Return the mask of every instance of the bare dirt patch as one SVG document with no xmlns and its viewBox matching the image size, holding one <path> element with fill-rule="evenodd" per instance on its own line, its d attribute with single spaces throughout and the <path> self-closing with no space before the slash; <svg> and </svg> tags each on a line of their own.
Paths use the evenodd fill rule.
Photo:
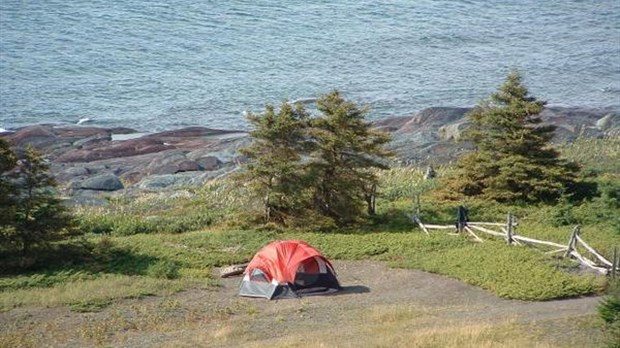
<svg viewBox="0 0 620 348">
<path fill-rule="evenodd" d="M 536 342 L 540 346 L 596 346 L 600 335 L 594 315 L 599 298 L 589 297 L 547 302 L 527 302 L 501 299 L 489 292 L 446 277 L 414 270 L 391 269 L 382 263 L 366 261 L 338 261 L 334 264 L 344 291 L 333 295 L 273 301 L 236 296 L 240 277 L 224 279 L 217 290 L 192 289 L 167 297 L 153 297 L 120 301 L 97 313 L 75 313 L 66 308 L 19 308 L 0 314 L 0 345 L 77 347 L 92 346 L 162 347 L 197 346 L 237 347 L 242 346 L 304 346 L 347 347 L 403 346 L 419 347 L 448 346 L 499 346 L 515 347 Z"/>
</svg>

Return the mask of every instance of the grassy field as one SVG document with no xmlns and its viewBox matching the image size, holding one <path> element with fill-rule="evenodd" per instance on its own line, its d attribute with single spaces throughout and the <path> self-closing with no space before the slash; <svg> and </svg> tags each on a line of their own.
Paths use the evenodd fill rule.
<svg viewBox="0 0 620 348">
<path fill-rule="evenodd" d="M 97 231 L 99 224 L 108 224 L 109 216 L 121 210 L 126 219 L 112 219 L 120 228 L 108 230 L 105 234 L 90 233 L 85 238 L 57 246 L 57 251 L 50 251 L 47 258 L 41 258 L 31 272 L 0 277 L 0 305 L 4 310 L 21 306 L 50 306 L 66 304 L 77 310 L 97 309 L 116 299 L 167 294 L 187 288 L 217 286 L 217 280 L 212 278 L 212 268 L 247 261 L 263 245 L 276 239 L 303 239 L 320 249 L 330 258 L 346 260 L 368 259 L 387 262 L 394 267 L 412 268 L 445 275 L 489 290 L 501 297 L 528 300 L 541 300 L 601 293 L 605 287 L 605 278 L 582 272 L 575 262 L 544 254 L 541 249 L 506 245 L 501 239 L 488 239 L 483 243 L 475 243 L 466 236 L 456 236 L 440 232 L 427 236 L 405 216 L 411 211 L 411 201 L 396 195 L 379 202 L 380 214 L 373 223 L 353 228 L 325 232 L 297 229 L 281 229 L 275 226 L 248 227 L 243 223 L 215 219 L 206 227 L 197 231 L 178 233 L 152 231 L 148 234 L 140 224 L 150 220 L 145 217 L 163 214 L 173 216 L 168 209 L 172 209 L 182 216 L 173 230 L 183 226 L 191 214 L 204 215 L 210 214 L 204 197 L 190 198 L 182 196 L 178 205 L 167 196 L 162 204 L 153 204 L 157 200 L 150 196 L 147 207 L 138 200 L 114 203 L 107 211 L 97 208 L 88 212 L 89 220 L 81 220 L 90 230 Z M 483 202 L 469 202 L 472 220 L 504 221 L 506 211 L 513 211 L 519 220 L 518 234 L 566 244 L 573 224 L 558 224 L 551 217 L 560 213 L 558 207 L 505 207 Z M 609 258 L 614 245 L 620 245 L 620 236 L 604 217 L 583 226 L 583 238 Z M 455 203 L 432 201 L 432 196 L 422 198 L 422 219 L 430 223 L 452 223 L 455 212 Z M 581 212 L 596 210 L 600 202 L 592 201 L 573 207 L 573 218 L 579 221 Z M 399 175 L 418 176 L 419 172 L 403 169 Z M 189 207 L 187 213 L 180 212 L 183 206 Z"/>
</svg>

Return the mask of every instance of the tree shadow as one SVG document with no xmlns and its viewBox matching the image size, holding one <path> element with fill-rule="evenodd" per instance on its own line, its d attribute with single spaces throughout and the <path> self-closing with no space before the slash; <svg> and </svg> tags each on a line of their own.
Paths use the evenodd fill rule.
<svg viewBox="0 0 620 348">
<path fill-rule="evenodd" d="M 419 228 L 418 224 L 412 220 L 413 209 L 391 208 L 369 218 L 367 223 L 360 225 L 328 232 L 332 233 L 350 234 L 363 233 L 386 232 L 391 233 L 409 233 L 414 231 Z M 456 215 L 458 204 L 447 206 L 438 206 L 422 210 L 420 217 L 424 223 L 438 224 L 454 224 L 456 220 Z"/>
<path fill-rule="evenodd" d="M 340 288 L 340 290 L 333 292 L 313 292 L 301 294 L 300 298 L 301 297 L 322 296 L 336 296 L 354 294 L 368 293 L 371 291 L 368 287 L 360 285 L 356 285 L 354 286 L 344 286 Z"/>
<path fill-rule="evenodd" d="M 333 294 L 337 295 L 356 294 L 367 293 L 371 292 L 370 288 L 367 287 L 362 285 L 355 285 L 351 286 L 345 286 L 341 287 L 341 290 Z"/>
<path fill-rule="evenodd" d="M 156 257 L 135 253 L 131 250 L 115 246 L 111 243 L 91 243 L 81 240 L 59 243 L 46 248 L 41 248 L 28 255 L 22 255 L 17 253 L 5 254 L 0 257 L 0 277 L 11 276 L 34 276 L 38 278 L 50 278 L 47 280 L 41 279 L 40 283 L 47 286 L 60 282 L 76 274 L 93 275 L 100 273 L 107 273 L 127 275 L 146 275 L 150 267 L 161 260 Z"/>
</svg>

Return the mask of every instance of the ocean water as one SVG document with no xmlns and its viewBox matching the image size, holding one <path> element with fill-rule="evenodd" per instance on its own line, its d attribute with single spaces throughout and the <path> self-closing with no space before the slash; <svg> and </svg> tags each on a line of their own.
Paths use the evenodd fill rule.
<svg viewBox="0 0 620 348">
<path fill-rule="evenodd" d="M 0 5 L 0 127 L 9 129 L 29 124 L 47 122 L 131 127 L 151 131 L 195 125 L 224 128 L 246 128 L 245 111 L 260 112 L 266 103 L 279 104 L 282 100 L 308 99 L 339 88 L 346 97 L 370 107 L 370 119 L 406 115 L 429 106 L 472 106 L 495 90 L 511 67 L 521 71 L 532 94 L 552 105 L 595 107 L 620 107 L 620 0 L 576 1 L 567 0 L 473 1 L 409 0 L 377 1 L 350 0 L 328 1 L 239 1 L 179 0 L 157 1 L 57 0 L 35 1 L 1 0 Z"/>
</svg>

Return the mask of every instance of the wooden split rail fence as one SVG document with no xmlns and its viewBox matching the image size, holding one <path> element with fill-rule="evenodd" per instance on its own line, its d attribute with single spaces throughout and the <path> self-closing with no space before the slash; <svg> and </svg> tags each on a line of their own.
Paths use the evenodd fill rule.
<svg viewBox="0 0 620 348">
<path fill-rule="evenodd" d="M 535 244 L 555 248 L 545 254 L 555 254 L 562 253 L 564 257 L 572 258 L 585 266 L 605 275 L 609 274 L 613 277 L 620 276 L 620 254 L 617 247 L 613 249 L 613 256 L 611 261 L 607 259 L 588 244 L 583 239 L 580 235 L 580 226 L 576 225 L 573 229 L 567 245 L 526 237 L 515 233 L 515 228 L 518 226 L 512 214 L 508 214 L 507 223 L 483 222 L 462 222 L 455 225 L 446 225 L 426 224 L 422 222 L 418 215 L 414 214 L 411 217 L 412 221 L 420 227 L 425 234 L 430 235 L 430 230 L 452 230 L 458 232 L 453 234 L 468 233 L 476 242 L 483 242 L 483 239 L 478 236 L 477 233 L 482 233 L 496 237 L 504 238 L 509 245 Z M 576 249 L 579 244 L 589 253 L 588 257 L 581 253 Z"/>
</svg>

